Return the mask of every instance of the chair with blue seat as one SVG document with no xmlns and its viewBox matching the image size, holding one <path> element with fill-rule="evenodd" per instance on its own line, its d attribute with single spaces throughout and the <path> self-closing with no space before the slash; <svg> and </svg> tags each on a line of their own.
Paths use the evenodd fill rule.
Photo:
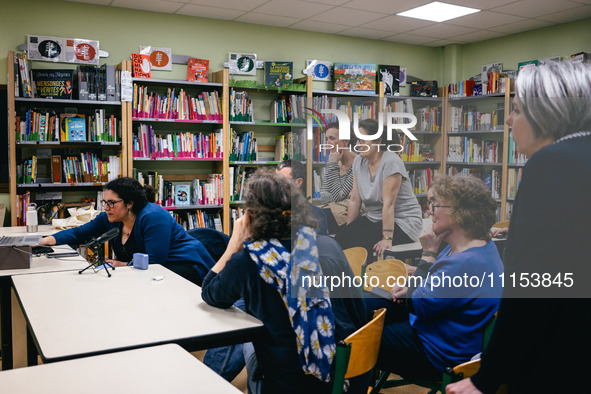
<svg viewBox="0 0 591 394">
<path fill-rule="evenodd" d="M 187 233 L 202 243 L 209 253 L 213 260 L 217 262 L 221 257 L 225 251 L 229 242 L 230 238 L 229 236 L 221 232 L 211 228 L 196 228 L 187 231 Z"/>
</svg>

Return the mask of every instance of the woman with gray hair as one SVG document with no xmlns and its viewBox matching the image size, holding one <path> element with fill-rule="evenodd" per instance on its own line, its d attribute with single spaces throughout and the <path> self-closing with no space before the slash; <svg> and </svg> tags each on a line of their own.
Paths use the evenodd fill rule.
<svg viewBox="0 0 591 394">
<path fill-rule="evenodd" d="M 591 351 L 591 296 L 589 255 L 588 246 L 591 233 L 588 229 L 591 222 L 591 158 L 591 64 L 561 62 L 521 71 L 516 82 L 516 95 L 512 112 L 506 121 L 511 128 L 517 150 L 529 156 L 517 194 L 507 240 L 504 290 L 494 331 L 488 346 L 482 355 L 480 370 L 473 376 L 447 387 L 447 393 L 494 393 L 501 384 L 507 384 L 510 392 L 580 392 L 588 390 L 588 364 L 574 362 L 582 356 L 588 356 Z M 558 363 L 568 362 L 568 375 L 548 376 L 549 370 Z"/>
</svg>

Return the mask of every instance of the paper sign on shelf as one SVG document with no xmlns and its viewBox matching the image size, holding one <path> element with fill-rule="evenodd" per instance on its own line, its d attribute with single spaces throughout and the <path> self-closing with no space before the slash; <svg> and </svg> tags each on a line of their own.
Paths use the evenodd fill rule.
<svg viewBox="0 0 591 394">
<path fill-rule="evenodd" d="M 229 74 L 250 75 L 256 75 L 257 64 L 256 60 L 258 55 L 254 54 L 247 54 L 229 52 Z"/>
<path fill-rule="evenodd" d="M 99 41 L 73 38 L 64 38 L 49 36 L 39 36 L 27 35 L 27 49 L 29 60 L 37 60 L 68 63 L 86 64 L 99 65 Z"/>
<path fill-rule="evenodd" d="M 303 71 L 304 74 L 313 76 L 313 80 L 320 81 L 331 81 L 331 72 L 332 62 L 328 61 L 312 60 L 307 60 L 307 67 Z"/>
<path fill-rule="evenodd" d="M 140 46 L 140 54 L 144 54 L 149 55 L 152 70 L 159 70 L 172 71 L 172 49 L 163 47 L 144 46 Z"/>
</svg>

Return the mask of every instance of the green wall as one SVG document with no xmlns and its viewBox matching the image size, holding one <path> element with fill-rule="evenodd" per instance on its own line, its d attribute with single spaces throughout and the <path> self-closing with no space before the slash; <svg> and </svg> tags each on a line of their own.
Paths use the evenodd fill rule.
<svg viewBox="0 0 591 394">
<path fill-rule="evenodd" d="M 99 40 L 101 49 L 109 52 L 110 56 L 105 62 L 112 64 L 129 58 L 130 53 L 139 51 L 139 45 L 171 47 L 174 54 L 187 55 L 210 59 L 210 70 L 218 71 L 228 59 L 228 51 L 256 53 L 261 60 L 294 61 L 294 77 L 301 77 L 306 58 L 343 62 L 396 64 L 407 68 L 411 75 L 425 79 L 440 79 L 441 70 L 437 61 L 437 49 L 373 40 L 232 22 L 93 5 L 55 0 L 0 0 L 2 4 L 0 20 L 0 83 L 6 83 L 6 53 L 26 41 L 26 34 L 93 39 Z M 172 79 L 186 79 L 186 66 L 175 65 L 172 72 L 157 72 L 154 77 Z M 262 82 L 262 69 L 256 77 Z M 321 90 L 328 87 L 317 85 Z"/>
<path fill-rule="evenodd" d="M 479 73 L 482 65 L 493 63 L 501 61 L 505 70 L 516 70 L 519 62 L 540 59 L 555 56 L 561 56 L 563 60 L 569 58 L 572 54 L 580 52 L 591 52 L 591 18 L 578 21 L 534 30 L 505 37 L 464 45 L 463 51 L 461 79 L 467 79 Z"/>
</svg>

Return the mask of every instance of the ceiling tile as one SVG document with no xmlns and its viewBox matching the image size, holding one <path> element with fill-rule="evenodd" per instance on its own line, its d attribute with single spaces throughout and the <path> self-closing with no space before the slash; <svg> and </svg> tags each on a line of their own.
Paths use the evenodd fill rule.
<svg viewBox="0 0 591 394">
<path fill-rule="evenodd" d="M 249 12 L 233 20 L 239 22 L 272 26 L 281 27 L 286 27 L 300 21 L 300 19 L 286 17 L 280 16 L 274 16 L 252 12 Z"/>
<path fill-rule="evenodd" d="M 352 0 L 344 5 L 345 7 L 374 12 L 381 13 L 385 15 L 394 15 L 397 13 L 405 11 L 432 2 L 432 0 L 409 1 L 405 0 L 402 1 L 398 0 Z"/>
<path fill-rule="evenodd" d="M 505 35 L 503 33 L 487 30 L 480 30 L 471 33 L 467 33 L 453 38 L 458 39 L 467 43 L 472 43 L 486 40 L 500 37 Z"/>
<path fill-rule="evenodd" d="M 228 9 L 237 10 L 249 11 L 267 2 L 267 0 L 190 0 L 189 2 L 192 4 L 220 8 L 224 8 Z"/>
<path fill-rule="evenodd" d="M 342 5 L 346 3 L 351 0 L 302 0 L 304 1 L 314 3 L 326 4 L 331 5 Z"/>
<path fill-rule="evenodd" d="M 114 0 L 111 5 L 117 7 L 124 8 L 128 8 L 149 11 L 167 13 L 173 13 L 182 7 L 184 3 L 168 1 L 148 0 Z"/>
<path fill-rule="evenodd" d="M 544 21 L 533 19 L 525 19 L 525 20 L 517 22 L 490 28 L 490 30 L 501 32 L 507 34 L 513 34 L 527 31 L 544 27 L 549 26 L 553 24 L 552 22 Z"/>
<path fill-rule="evenodd" d="M 182 15 L 192 16 L 205 18 L 225 20 L 232 20 L 244 14 L 244 11 L 204 6 L 191 4 L 188 4 L 176 12 L 177 14 Z"/>
<path fill-rule="evenodd" d="M 355 37 L 371 39 L 381 39 L 392 35 L 392 33 L 384 31 L 370 29 L 359 27 L 355 27 L 340 32 L 337 34 Z"/>
<path fill-rule="evenodd" d="M 288 27 L 290 28 L 315 32 L 334 34 L 349 28 L 351 26 L 329 23 L 325 22 L 308 20 L 305 20 L 294 24 Z"/>
<path fill-rule="evenodd" d="M 577 7 L 578 5 L 569 1 L 545 0 L 521 0 L 499 7 L 493 9 L 495 11 L 512 15 L 523 16 L 523 17 L 532 18 L 539 16 L 562 11 Z"/>
<path fill-rule="evenodd" d="M 582 19 L 582 18 L 591 17 L 591 6 L 584 6 L 556 13 L 540 16 L 536 19 L 551 21 L 557 23 L 564 23 Z"/>
<path fill-rule="evenodd" d="M 491 27 L 523 20 L 524 18 L 517 16 L 488 11 L 480 12 L 461 17 L 446 21 L 445 24 L 455 25 L 480 29 L 487 29 Z"/>
<path fill-rule="evenodd" d="M 364 27 L 374 29 L 388 31 L 395 33 L 401 33 L 405 32 L 419 28 L 429 26 L 434 24 L 434 22 L 421 20 L 413 18 L 404 17 L 393 15 L 395 16 L 388 16 L 384 18 L 374 21 L 370 22 L 364 24 Z"/>
<path fill-rule="evenodd" d="M 475 29 L 465 27 L 461 26 L 456 26 L 441 24 L 435 24 L 430 26 L 414 30 L 412 32 L 413 35 L 417 35 L 431 37 L 439 39 L 444 39 L 464 34 L 470 33 L 476 31 Z"/>
<path fill-rule="evenodd" d="M 340 7 L 338 8 L 334 8 L 325 12 L 315 15 L 309 19 L 311 20 L 322 21 L 326 21 L 331 23 L 344 24 L 350 26 L 357 26 L 364 25 L 368 22 L 383 18 L 384 15 L 379 13 L 363 11 L 344 7 Z"/>
<path fill-rule="evenodd" d="M 449 0 L 444 0 L 444 2 L 453 3 L 453 4 L 483 10 L 487 10 L 507 4 L 515 2 L 515 0 L 453 0 L 447 1 Z"/>
<path fill-rule="evenodd" d="M 435 41 L 436 39 L 428 37 L 418 36 L 413 35 L 409 34 L 399 34 L 393 36 L 385 38 L 381 40 L 396 42 L 413 45 L 423 45 L 427 43 Z"/>
<path fill-rule="evenodd" d="M 272 0 L 254 9 L 258 13 L 290 17 L 303 19 L 313 16 L 332 8 L 332 6 L 328 5 L 307 2 L 299 0 Z"/>
</svg>

